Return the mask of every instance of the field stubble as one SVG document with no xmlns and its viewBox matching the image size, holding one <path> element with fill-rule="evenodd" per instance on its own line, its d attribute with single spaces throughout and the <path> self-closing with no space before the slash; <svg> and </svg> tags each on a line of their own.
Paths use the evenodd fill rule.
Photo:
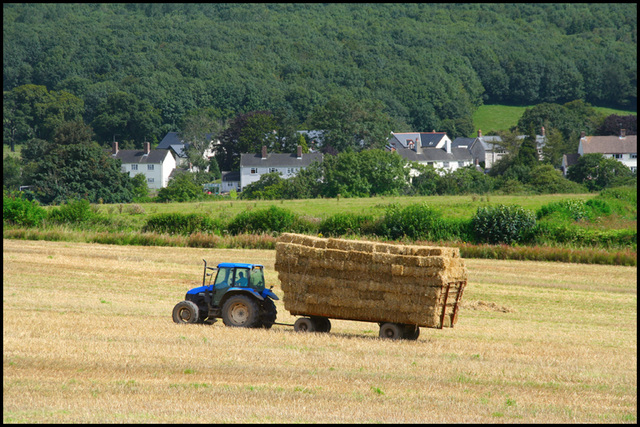
<svg viewBox="0 0 640 427">
<path fill-rule="evenodd" d="M 637 419 L 637 268 L 571 264 L 467 259 L 469 280 L 457 326 L 440 330 L 423 328 L 418 341 L 380 341 L 376 323 L 334 321 L 330 334 L 298 334 L 289 326 L 275 325 L 270 331 L 227 328 L 219 322 L 212 326 L 175 325 L 170 318 L 173 305 L 183 299 L 185 291 L 201 284 L 202 262 L 245 261 L 265 264 L 267 283 L 282 297 L 274 268 L 275 251 L 121 246 L 58 242 L 3 240 L 3 422 L 58 422 L 244 422 L 383 423 L 476 422 L 566 423 L 573 422 L 635 423 Z M 278 322 L 291 323 L 295 320 L 278 300 Z"/>
</svg>

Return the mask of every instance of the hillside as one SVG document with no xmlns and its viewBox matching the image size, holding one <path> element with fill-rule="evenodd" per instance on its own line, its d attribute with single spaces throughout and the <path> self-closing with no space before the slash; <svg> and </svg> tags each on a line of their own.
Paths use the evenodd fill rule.
<svg viewBox="0 0 640 427">
<path fill-rule="evenodd" d="M 637 4 L 283 4 L 3 4 L 3 90 L 7 92 L 26 84 L 41 85 L 49 91 L 65 91 L 82 100 L 76 112 L 95 128 L 99 142 L 105 143 L 133 129 L 119 130 L 113 105 L 130 105 L 139 116 L 136 137 L 158 142 L 167 131 L 179 130 L 186 113 L 206 107 L 222 120 L 255 110 L 285 110 L 298 127 L 303 127 L 310 114 L 334 96 L 380 102 L 385 113 L 393 119 L 395 131 L 443 129 L 454 136 L 474 133 L 473 114 L 481 104 L 531 105 L 543 102 L 565 103 L 580 98 L 594 105 L 636 110 L 637 100 Z"/>
</svg>

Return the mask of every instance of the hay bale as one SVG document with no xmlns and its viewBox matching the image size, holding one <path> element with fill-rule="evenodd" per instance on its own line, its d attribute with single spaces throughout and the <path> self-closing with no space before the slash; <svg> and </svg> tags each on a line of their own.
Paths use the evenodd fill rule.
<svg viewBox="0 0 640 427">
<path fill-rule="evenodd" d="M 402 245 L 342 239 L 325 239 L 288 233 L 284 233 L 276 242 L 276 259 L 275 266 L 285 294 L 283 301 L 287 310 L 293 315 L 315 315 L 341 319 L 406 323 L 429 327 L 452 326 L 455 303 L 466 282 L 467 272 L 457 248 L 428 247 L 415 245 Z"/>
</svg>

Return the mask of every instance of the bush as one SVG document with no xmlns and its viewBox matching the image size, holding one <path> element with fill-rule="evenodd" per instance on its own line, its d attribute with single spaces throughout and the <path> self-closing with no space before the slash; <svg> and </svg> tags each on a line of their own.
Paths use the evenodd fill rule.
<svg viewBox="0 0 640 427">
<path fill-rule="evenodd" d="M 396 206 L 389 207 L 382 220 L 378 222 L 376 233 L 389 239 L 396 240 L 405 237 L 414 240 L 445 240 L 449 237 L 450 230 L 446 223 L 442 218 L 441 212 L 425 204 L 414 204 L 401 209 Z"/>
<path fill-rule="evenodd" d="M 18 197 L 3 194 L 3 222 L 7 222 L 13 224 L 28 227 L 40 226 L 47 215 L 46 210 L 41 207 L 37 201 L 31 201 Z"/>
<path fill-rule="evenodd" d="M 534 213 L 517 206 L 496 205 L 498 206 L 480 207 L 472 219 L 472 227 L 477 241 L 495 244 L 500 243 L 510 244 L 517 243 L 524 243 L 532 238 L 536 225 L 536 218 Z"/>
<path fill-rule="evenodd" d="M 188 235 L 198 232 L 211 234 L 220 233 L 223 226 L 220 220 L 216 220 L 203 214 L 191 213 L 193 214 L 167 213 L 165 214 L 158 214 L 150 217 L 142 228 L 143 233 L 149 232 L 175 234 Z"/>
<path fill-rule="evenodd" d="M 265 209 L 261 209 L 245 211 L 239 214 L 232 219 L 228 226 L 229 233 L 236 235 L 242 233 L 255 233 L 301 231 L 306 227 L 301 220 L 291 211 L 272 205 Z"/>
<path fill-rule="evenodd" d="M 95 219 L 96 215 L 92 209 L 89 201 L 85 199 L 81 199 L 79 200 L 72 200 L 56 208 L 52 208 L 48 213 L 48 219 L 55 223 L 73 225 L 90 221 L 90 220 Z"/>
<path fill-rule="evenodd" d="M 355 234 L 359 235 L 366 234 L 371 229 L 373 221 L 373 216 L 369 215 L 362 215 L 347 213 L 339 213 L 322 220 L 319 225 L 319 232 L 325 236 L 341 236 L 351 234 Z"/>
</svg>

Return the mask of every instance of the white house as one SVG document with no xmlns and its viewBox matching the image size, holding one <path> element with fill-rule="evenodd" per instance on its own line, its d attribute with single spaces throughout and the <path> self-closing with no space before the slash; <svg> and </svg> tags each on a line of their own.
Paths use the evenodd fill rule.
<svg viewBox="0 0 640 427">
<path fill-rule="evenodd" d="M 282 153 L 267 153 L 267 149 L 264 145 L 260 154 L 245 153 L 241 154 L 240 163 L 240 191 L 248 185 L 259 180 L 263 174 L 274 172 L 279 172 L 285 179 L 297 175 L 300 170 L 309 166 L 316 161 L 322 162 L 322 153 L 307 153 L 303 154 L 301 145 L 297 147 L 297 153 L 292 154 Z"/>
<path fill-rule="evenodd" d="M 473 158 L 468 148 L 464 145 L 456 146 L 444 132 L 434 132 L 392 133 L 392 137 L 388 140 L 387 149 L 396 152 L 408 161 L 415 162 L 426 165 L 432 165 L 441 175 L 448 171 L 452 172 L 459 168 L 468 166 L 473 164 Z"/>
<path fill-rule="evenodd" d="M 608 136 L 588 136 L 582 135 L 579 142 L 578 153 L 581 156 L 592 153 L 599 153 L 608 158 L 614 158 L 630 168 L 633 172 L 637 172 L 637 135 L 626 135 L 625 129 L 621 129 L 619 136 L 612 135 Z"/>
<path fill-rule="evenodd" d="M 139 174 L 143 174 L 146 178 L 149 189 L 159 189 L 167 186 L 171 172 L 176 168 L 176 160 L 169 150 L 163 149 L 157 149 L 151 150 L 149 141 L 144 143 L 145 149 L 127 150 L 118 150 L 118 142 L 114 141 L 112 147 L 111 157 L 121 160 L 122 164 L 121 168 L 123 172 L 127 172 L 131 178 Z"/>
<path fill-rule="evenodd" d="M 472 153 L 475 162 L 480 163 L 484 162 L 485 166 L 485 170 L 491 169 L 492 165 L 503 157 L 508 154 L 507 150 L 501 145 L 502 141 L 502 137 L 494 135 L 483 136 L 482 131 L 478 128 L 478 137 L 470 144 L 469 148 Z M 542 150 L 546 142 L 546 136 L 544 127 L 541 127 L 542 135 L 536 135 L 536 143 L 539 160 L 543 160 L 543 154 Z M 517 139 L 522 140 L 527 137 L 525 135 L 518 135 Z"/>
</svg>

